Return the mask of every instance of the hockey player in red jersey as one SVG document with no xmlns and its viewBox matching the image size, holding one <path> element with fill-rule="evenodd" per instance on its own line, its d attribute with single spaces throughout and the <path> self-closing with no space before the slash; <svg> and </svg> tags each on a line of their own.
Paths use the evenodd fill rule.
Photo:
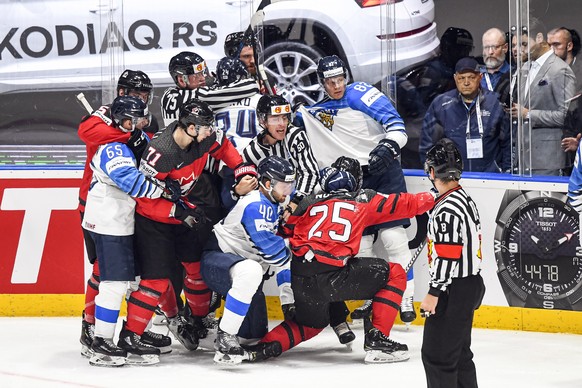
<svg viewBox="0 0 582 388">
<path fill-rule="evenodd" d="M 136 159 L 139 160 L 148 142 L 142 129 L 152 128 L 151 122 L 145 126 L 141 125 L 132 132 L 126 132 L 119 130 L 118 125 L 112 116 L 110 108 L 111 104 L 100 107 L 83 118 L 78 129 L 78 136 L 85 143 L 87 156 L 79 192 L 79 210 L 83 219 L 88 192 L 93 175 L 90 163 L 99 146 L 114 142 L 120 142 L 126 144 L 132 151 Z M 85 244 L 88 258 L 92 266 L 92 273 L 87 282 L 85 297 L 85 307 L 83 312 L 82 331 L 80 341 L 82 345 L 81 354 L 86 357 L 91 357 L 92 353 L 91 349 L 95 320 L 95 298 L 99 291 L 100 276 L 95 246 L 89 234 L 83 229 Z M 118 79 L 117 92 L 118 96 L 136 96 L 147 104 L 150 100 L 153 87 L 148 76 L 142 71 L 125 70 Z M 163 338 L 162 341 L 150 336 L 151 332 L 146 332 L 145 340 L 148 344 L 158 346 L 167 346 L 171 343 L 168 337 Z"/>
<path fill-rule="evenodd" d="M 389 337 L 406 285 L 406 274 L 400 264 L 387 262 L 381 258 L 369 258 L 353 257 L 358 252 L 362 233 L 365 227 L 397 219 L 409 218 L 433 208 L 435 195 L 431 193 L 383 195 L 369 189 L 361 190 L 362 178 L 361 168 L 357 160 L 341 156 L 332 166 L 322 171 L 321 183 L 324 193 L 310 195 L 304 198 L 282 229 L 282 233 L 288 236 L 293 255 L 291 265 L 292 287 L 295 297 L 296 314 L 294 320 L 286 320 L 269 332 L 249 354 L 250 361 L 276 356 L 321 332 L 329 323 L 328 307 L 331 302 L 349 300 L 372 299 L 372 320 L 365 318 L 365 334 L 364 347 L 366 351 L 365 361 L 369 363 L 383 363 L 404 361 L 409 358 L 407 346 L 393 341 Z"/>
<path fill-rule="evenodd" d="M 203 281 L 200 272 L 200 260 L 203 247 L 212 227 L 203 211 L 187 200 L 187 195 L 197 183 L 209 155 L 224 162 L 234 170 L 236 185 L 234 190 L 241 196 L 255 188 L 257 184 L 255 167 L 243 163 L 240 155 L 221 130 L 214 130 L 214 115 L 209 105 L 197 99 L 192 99 L 181 108 L 178 120 L 156 134 L 142 158 L 140 169 L 143 173 L 164 180 L 168 178 L 181 182 L 182 200 L 176 204 L 156 199 L 141 199 L 137 202 L 135 231 L 136 247 L 136 259 L 141 272 L 141 279 L 138 290 L 132 293 L 128 302 L 128 313 L 126 329 L 139 335 L 143 332 L 158 304 L 167 317 L 167 325 L 176 338 L 189 350 L 197 349 L 200 330 L 204 330 L 200 319 L 209 313 L 211 292 Z M 180 261 L 185 270 L 184 291 L 192 316 L 189 320 L 178 314 L 178 308 L 170 279 L 174 261 Z"/>
</svg>

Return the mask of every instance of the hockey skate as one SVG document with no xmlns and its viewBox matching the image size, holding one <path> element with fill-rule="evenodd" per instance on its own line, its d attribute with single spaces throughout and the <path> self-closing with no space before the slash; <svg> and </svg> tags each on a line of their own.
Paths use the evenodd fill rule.
<svg viewBox="0 0 582 388">
<path fill-rule="evenodd" d="M 80 339 L 80 342 L 82 346 L 81 353 L 82 357 L 91 358 L 93 354 L 92 347 L 91 349 L 94 338 L 95 325 L 88 322 L 83 319 L 82 322 L 82 331 Z M 83 316 L 84 318 L 84 313 Z"/>
<path fill-rule="evenodd" d="M 262 342 L 252 346 L 245 346 L 244 349 L 245 350 L 243 360 L 250 362 L 256 362 L 263 361 L 269 358 L 276 357 L 282 354 L 282 347 L 280 343 L 276 341 L 272 342 Z"/>
<path fill-rule="evenodd" d="M 352 322 L 352 327 L 359 328 L 363 327 L 363 317 L 369 317 L 371 313 L 372 309 L 372 300 L 365 300 L 363 304 L 359 307 L 354 310 L 350 315 Z"/>
<path fill-rule="evenodd" d="M 207 337 L 208 333 L 208 329 L 204 323 L 204 318 L 198 316 L 192 315 L 190 307 L 186 304 L 183 310 L 179 313 L 184 319 L 192 329 L 195 333 L 198 339 L 203 339 Z"/>
<path fill-rule="evenodd" d="M 405 325 L 406 323 L 407 329 L 411 324 L 416 318 L 416 313 L 414 307 L 413 301 L 413 297 L 411 296 L 402 299 L 400 311 L 400 318 Z"/>
<path fill-rule="evenodd" d="M 338 338 L 340 343 L 349 346 L 347 347 L 351 347 L 351 342 L 355 340 L 355 334 L 350 328 L 347 322 L 343 322 L 335 326 L 333 326 L 333 329 Z"/>
<path fill-rule="evenodd" d="M 194 328 L 185 318 L 180 315 L 176 315 L 175 317 L 167 318 L 167 327 L 177 340 L 181 342 L 184 347 L 189 350 L 197 350 L 199 343 L 199 338 Z"/>
<path fill-rule="evenodd" d="M 171 353 L 172 349 L 171 348 L 172 341 L 170 337 L 165 335 L 149 331 L 146 330 L 142 335 L 141 339 L 144 344 L 152 346 L 158 348 L 162 354 Z"/>
<path fill-rule="evenodd" d="M 139 335 L 125 328 L 125 322 L 119 337 L 118 346 L 128 352 L 127 353 L 126 363 L 133 365 L 151 365 L 159 363 L 160 350 L 158 348 L 145 344 L 141 339 Z"/>
<path fill-rule="evenodd" d="M 114 344 L 111 339 L 108 339 L 100 337 L 94 337 L 91 348 L 92 352 L 92 355 L 89 360 L 89 364 L 94 366 L 113 367 L 119 367 L 125 365 L 126 362 L 127 352 Z"/>
<path fill-rule="evenodd" d="M 364 329 L 365 333 L 364 348 L 366 352 L 365 363 L 389 363 L 405 361 L 410 358 L 407 345 L 399 343 L 390 339 L 379 330 L 373 326 L 368 317 L 364 318 Z"/>
<path fill-rule="evenodd" d="M 215 350 L 214 362 L 219 364 L 228 365 L 237 365 L 241 363 L 244 357 L 245 353 L 243 349 L 240 345 L 236 335 L 233 335 L 225 332 L 219 328 L 217 332 L 217 335 L 214 346 Z"/>
</svg>

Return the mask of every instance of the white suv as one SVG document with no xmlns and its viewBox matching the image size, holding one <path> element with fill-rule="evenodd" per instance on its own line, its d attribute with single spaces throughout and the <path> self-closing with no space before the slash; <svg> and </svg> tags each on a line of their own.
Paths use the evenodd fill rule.
<svg viewBox="0 0 582 388">
<path fill-rule="evenodd" d="M 1 20 L 0 25 L 0 144 L 79 144 L 75 129 L 84 112 L 73 97 L 82 90 L 94 106 L 101 102 L 101 88 L 115 83 L 120 72 L 125 68 L 142 70 L 149 75 L 157 89 L 152 111 L 158 114 L 160 91 L 172 84 L 168 71 L 169 58 L 181 51 L 194 51 L 206 59 L 211 70 L 224 55 L 223 46 L 226 34 L 247 29 L 259 0 L 166 0 L 162 2 L 139 2 L 116 0 L 30 0 L 20 1 L 0 0 Z M 379 6 L 389 0 L 279 0 L 265 6 L 262 25 L 258 29 L 261 33 L 265 69 L 282 95 L 293 102 L 300 99 L 312 104 L 323 96 L 315 74 L 316 61 L 323 55 L 337 54 L 346 60 L 353 78 L 375 84 L 388 74 L 382 74 L 382 63 L 387 60 L 381 44 L 386 38 L 386 6 Z M 433 56 L 439 44 L 436 34 L 433 0 L 392 0 L 396 54 L 392 70 L 396 71 Z"/>
</svg>

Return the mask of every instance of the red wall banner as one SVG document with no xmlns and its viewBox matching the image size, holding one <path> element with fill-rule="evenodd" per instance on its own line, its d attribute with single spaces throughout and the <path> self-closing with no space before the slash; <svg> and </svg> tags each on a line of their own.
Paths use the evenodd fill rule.
<svg viewBox="0 0 582 388">
<path fill-rule="evenodd" d="M 84 248 L 78 208 L 78 190 L 81 179 L 67 178 L 48 179 L 43 177 L 26 179 L 0 179 L 0 223 L 2 231 L 0 235 L 0 294 L 84 294 Z"/>
</svg>

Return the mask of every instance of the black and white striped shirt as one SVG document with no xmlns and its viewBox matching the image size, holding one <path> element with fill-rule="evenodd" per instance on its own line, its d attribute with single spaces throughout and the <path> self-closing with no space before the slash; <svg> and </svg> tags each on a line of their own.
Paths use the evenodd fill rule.
<svg viewBox="0 0 582 388">
<path fill-rule="evenodd" d="M 178 120 L 179 112 L 182 106 L 188 101 L 196 96 L 196 89 L 182 89 L 175 87 L 166 88 L 161 100 L 161 112 L 165 127 L 169 126 L 174 121 Z"/>
<path fill-rule="evenodd" d="M 161 102 L 162 115 L 164 122 L 164 126 L 167 126 L 178 118 L 181 107 L 192 98 L 197 98 L 205 102 L 215 111 L 226 107 L 232 105 L 245 98 L 249 98 L 259 93 L 259 88 L 257 82 L 253 79 L 244 79 L 222 87 L 206 87 L 195 89 L 182 89 L 175 87 L 167 88 L 163 95 Z"/>
<path fill-rule="evenodd" d="M 481 240 L 481 223 L 476 205 L 469 195 L 464 191 L 462 187 L 458 186 L 439 197 L 430 215 L 428 226 L 428 256 L 431 276 L 429 294 L 437 296 L 451 283 L 453 278 L 461 278 L 479 274 L 482 259 Z"/>
<path fill-rule="evenodd" d="M 298 194 L 303 195 L 311 194 L 318 182 L 319 172 L 319 168 L 312 151 L 311 145 L 305 129 L 290 125 L 283 141 L 278 141 L 273 145 L 269 145 L 263 144 L 262 140 L 266 136 L 266 129 L 252 140 L 248 146 L 243 150 L 243 161 L 258 165 L 261 160 L 272 155 L 276 155 L 290 161 L 295 168 L 297 173 L 296 190 Z"/>
</svg>

